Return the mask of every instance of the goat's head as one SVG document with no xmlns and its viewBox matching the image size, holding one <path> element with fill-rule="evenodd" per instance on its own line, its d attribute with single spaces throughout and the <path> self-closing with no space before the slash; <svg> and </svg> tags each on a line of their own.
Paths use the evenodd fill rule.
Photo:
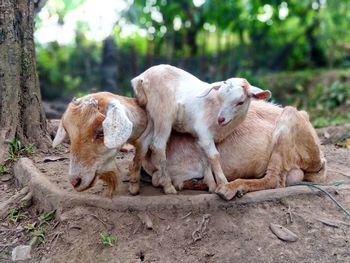
<svg viewBox="0 0 350 263">
<path fill-rule="evenodd" d="M 70 139 L 70 156 L 69 179 L 75 190 L 82 191 L 92 187 L 98 177 L 107 183 L 110 193 L 114 192 L 117 185 L 117 168 L 114 159 L 119 149 L 127 141 L 131 134 L 133 126 L 127 115 L 124 105 L 117 99 L 108 93 L 96 93 L 72 101 L 69 105 L 61 120 L 58 130 L 53 142 L 53 148 L 62 142 L 67 134 Z"/>
<path fill-rule="evenodd" d="M 215 83 L 209 88 L 206 94 L 209 94 L 212 90 L 217 91 L 220 98 L 222 102 L 220 110 L 218 116 L 217 121 L 220 126 L 224 126 L 231 122 L 239 124 L 245 117 L 247 113 L 250 104 L 251 98 L 262 100 L 263 99 L 267 99 L 271 97 L 271 92 L 267 90 L 263 90 L 259 88 L 250 85 L 246 79 L 240 78 L 231 78 L 226 81 Z"/>
</svg>

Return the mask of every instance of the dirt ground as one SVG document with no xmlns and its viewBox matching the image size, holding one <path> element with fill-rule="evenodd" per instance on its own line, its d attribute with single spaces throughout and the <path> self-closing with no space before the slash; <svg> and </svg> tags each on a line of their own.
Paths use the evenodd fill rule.
<svg viewBox="0 0 350 263">
<path fill-rule="evenodd" d="M 319 193 L 314 195 L 302 195 L 258 204 L 238 205 L 228 209 L 220 208 L 215 210 L 197 212 L 179 209 L 140 213 L 135 211 L 119 212 L 92 207 L 78 207 L 57 213 L 55 219 L 42 223 L 45 241 L 36 245 L 32 251 L 30 262 L 189 262 L 193 263 L 198 262 L 350 262 L 350 220 L 325 194 Z M 6 218 L 0 222 L 0 262 L 11 262 L 11 251 L 18 245 L 29 244 L 34 232 L 25 229 L 25 225 L 40 222 L 38 218 L 43 212 L 39 204 L 35 203 L 28 208 L 19 209 L 22 218 L 15 223 Z M 67 149 L 63 147 L 58 151 L 47 154 L 37 153 L 30 157 L 38 168 L 53 182 L 63 189 L 73 191 L 67 181 L 68 159 Z M 350 149 L 330 144 L 322 147 L 328 161 L 329 169 L 329 182 L 341 179 L 350 180 Z M 0 177 L 0 205 L 20 189 L 12 176 Z M 277 238 L 270 230 L 270 223 L 282 225 L 296 234 L 299 238 L 294 242 L 286 242 Z M 340 191 L 335 197 L 346 209 L 350 210 L 350 191 Z M 143 182 L 141 195 L 155 195 L 162 199 L 162 192 Z M 118 156 L 118 161 L 125 171 L 132 154 L 131 152 Z M 102 244 L 101 232 L 116 237 L 111 246 Z M 87 192 L 102 195 L 103 186 L 99 183 Z M 127 195 L 127 182 L 123 182 L 120 194 Z M 146 216 L 152 223 L 151 230 L 143 223 Z M 180 194 L 199 194 L 204 193 L 191 191 Z M 63 157 L 58 161 L 47 160 L 57 157 Z"/>
</svg>

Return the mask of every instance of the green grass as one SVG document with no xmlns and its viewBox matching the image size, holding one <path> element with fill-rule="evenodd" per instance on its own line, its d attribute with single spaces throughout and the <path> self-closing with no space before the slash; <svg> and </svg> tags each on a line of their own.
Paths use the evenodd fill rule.
<svg viewBox="0 0 350 263">
<path fill-rule="evenodd" d="M 305 110 L 309 113 L 311 121 L 316 128 L 332 125 L 336 125 L 350 122 L 350 113 L 348 109 L 350 108 L 350 78 L 348 69 L 324 70 L 326 69 L 313 69 L 294 72 L 283 72 L 267 74 L 259 76 L 252 77 L 253 83 L 265 89 L 271 89 L 273 96 L 275 102 L 284 106 L 289 105 L 295 106 L 299 109 Z"/>
<path fill-rule="evenodd" d="M 17 137 L 15 137 L 10 141 L 8 149 L 9 157 L 8 159 L 12 161 L 14 161 L 18 158 L 17 157 L 24 154 L 25 155 L 29 155 L 34 153 L 35 148 L 34 144 L 31 144 L 23 145 Z"/>
<path fill-rule="evenodd" d="M 25 216 L 16 208 L 11 208 L 8 213 L 8 216 L 7 217 L 10 222 L 15 223 L 24 218 Z"/>
<path fill-rule="evenodd" d="M 100 237 L 103 245 L 104 244 L 106 246 L 113 246 L 113 241 L 114 243 L 117 239 L 118 238 L 114 235 L 109 235 L 108 233 L 102 232 L 104 233 L 100 233 Z"/>
<path fill-rule="evenodd" d="M 1 164 L 3 165 L 0 165 L 0 175 L 6 174 L 9 170 L 9 169 L 5 164 Z"/>
</svg>

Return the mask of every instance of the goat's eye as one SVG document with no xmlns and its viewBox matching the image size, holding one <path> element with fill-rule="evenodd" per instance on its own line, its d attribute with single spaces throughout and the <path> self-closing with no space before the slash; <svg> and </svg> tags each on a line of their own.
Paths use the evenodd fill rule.
<svg viewBox="0 0 350 263">
<path fill-rule="evenodd" d="M 244 104 L 244 101 L 241 101 L 236 104 L 238 106 L 239 106 Z"/>
</svg>

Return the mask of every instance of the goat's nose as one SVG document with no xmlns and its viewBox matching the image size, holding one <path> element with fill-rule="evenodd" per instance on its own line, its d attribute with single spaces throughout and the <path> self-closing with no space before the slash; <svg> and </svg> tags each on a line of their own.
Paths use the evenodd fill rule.
<svg viewBox="0 0 350 263">
<path fill-rule="evenodd" d="M 218 120 L 218 124 L 221 124 L 225 122 L 225 118 L 223 117 L 219 117 Z"/>
<path fill-rule="evenodd" d="M 70 181 L 72 185 L 74 188 L 78 187 L 81 183 L 81 178 L 80 177 L 76 177 L 70 180 Z"/>
</svg>

